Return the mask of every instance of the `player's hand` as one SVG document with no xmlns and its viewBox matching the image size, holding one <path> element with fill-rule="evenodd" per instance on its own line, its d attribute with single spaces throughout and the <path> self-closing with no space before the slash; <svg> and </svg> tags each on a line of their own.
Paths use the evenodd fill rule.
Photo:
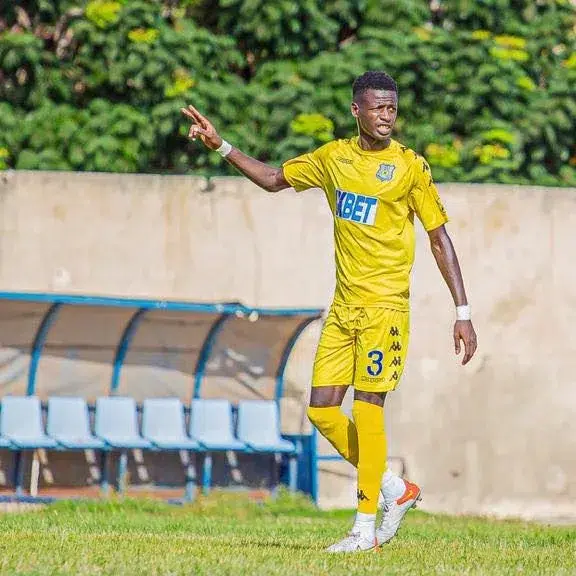
<svg viewBox="0 0 576 576">
<path fill-rule="evenodd" d="M 210 149 L 215 150 L 219 148 L 222 143 L 222 139 L 218 134 L 213 125 L 192 105 L 188 105 L 188 107 L 181 109 L 182 114 L 193 122 L 187 137 L 194 141 L 198 138 Z"/>
<path fill-rule="evenodd" d="M 458 356 L 461 351 L 461 340 L 463 343 L 465 352 L 462 361 L 462 365 L 466 365 L 473 356 L 477 348 L 477 337 L 471 321 L 469 320 L 460 320 L 455 322 L 454 329 L 454 336 L 455 352 Z"/>
</svg>

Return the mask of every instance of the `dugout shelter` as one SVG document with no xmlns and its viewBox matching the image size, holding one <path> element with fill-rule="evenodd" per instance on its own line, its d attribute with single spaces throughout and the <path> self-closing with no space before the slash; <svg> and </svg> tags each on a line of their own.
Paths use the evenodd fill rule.
<svg viewBox="0 0 576 576">
<path fill-rule="evenodd" d="M 3 498 L 42 499 L 42 493 L 79 492 L 86 488 L 108 489 L 108 477 L 117 478 L 118 490 L 127 482 L 132 486 L 186 486 L 186 497 L 192 498 L 196 488 L 206 489 L 219 475 L 217 462 L 206 463 L 208 440 L 194 444 L 192 419 L 198 425 L 207 409 L 230 411 L 229 431 L 236 442 L 241 434 L 242 449 L 221 450 L 220 469 L 226 485 L 259 487 L 265 479 L 260 456 L 270 444 L 279 448 L 272 458 L 279 466 L 279 479 L 317 499 L 317 465 L 314 436 L 297 434 L 268 439 L 267 434 L 274 426 L 274 413 L 280 417 L 287 362 L 299 336 L 310 323 L 321 319 L 322 309 L 251 308 L 238 302 L 209 303 L 101 297 L 81 295 L 2 292 L 0 296 L 0 486 Z M 128 433 L 139 437 L 151 427 L 162 433 L 162 424 L 154 424 L 159 409 L 174 410 L 170 428 L 179 427 L 178 405 L 182 407 L 184 434 L 178 443 L 172 429 L 166 449 L 153 442 L 130 447 L 114 446 L 102 431 L 111 404 L 110 426 L 131 421 L 130 410 L 136 410 L 134 425 Z M 58 428 L 48 412 L 51 405 L 56 419 L 57 407 L 71 411 L 65 426 L 82 419 L 82 403 L 58 403 L 57 399 L 81 399 L 87 406 L 89 422 L 83 434 L 105 444 L 103 450 L 97 442 L 86 449 L 68 448 L 49 434 Z M 243 472 L 235 462 L 238 455 L 252 461 Z M 211 412 L 204 426 L 219 425 L 219 414 Z M 40 422 L 37 426 L 34 402 L 38 401 Z M 109 398 L 128 399 L 121 407 Z M 41 444 L 34 448 L 33 436 Z M 293 470 L 287 462 L 296 462 Z M 288 445 L 296 447 L 291 454 Z"/>
</svg>

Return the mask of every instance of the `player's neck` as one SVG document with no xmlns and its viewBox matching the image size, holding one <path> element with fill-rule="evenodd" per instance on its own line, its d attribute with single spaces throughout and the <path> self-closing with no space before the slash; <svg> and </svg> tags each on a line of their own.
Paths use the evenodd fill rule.
<svg viewBox="0 0 576 576">
<path fill-rule="evenodd" d="M 361 149 L 367 151 L 381 151 L 386 149 L 390 146 L 391 142 L 391 138 L 387 138 L 386 140 L 379 140 L 371 137 L 371 136 L 360 133 L 358 139 L 358 144 Z"/>
</svg>

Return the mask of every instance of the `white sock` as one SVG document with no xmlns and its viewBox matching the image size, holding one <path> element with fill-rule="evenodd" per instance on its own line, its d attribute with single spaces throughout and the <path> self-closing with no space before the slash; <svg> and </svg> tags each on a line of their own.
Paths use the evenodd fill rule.
<svg viewBox="0 0 576 576">
<path fill-rule="evenodd" d="M 357 512 L 354 524 L 352 531 L 355 533 L 360 533 L 364 538 L 373 539 L 375 536 L 375 528 L 376 514 L 369 514 Z"/>
<path fill-rule="evenodd" d="M 404 480 L 398 476 L 394 474 L 389 470 L 387 470 L 382 478 L 381 489 L 385 504 L 390 504 L 401 497 L 405 493 L 406 487 Z"/>
</svg>

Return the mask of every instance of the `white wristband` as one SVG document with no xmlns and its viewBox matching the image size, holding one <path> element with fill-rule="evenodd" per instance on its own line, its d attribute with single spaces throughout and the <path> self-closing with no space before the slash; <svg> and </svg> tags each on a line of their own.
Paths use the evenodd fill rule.
<svg viewBox="0 0 576 576">
<path fill-rule="evenodd" d="M 457 320 L 460 320 L 467 321 L 471 320 L 471 309 L 470 305 L 462 305 L 456 307 Z"/>
<path fill-rule="evenodd" d="M 223 139 L 221 144 L 219 148 L 214 151 L 218 152 L 224 158 L 229 155 L 232 149 L 232 145 L 230 143 Z"/>
</svg>

